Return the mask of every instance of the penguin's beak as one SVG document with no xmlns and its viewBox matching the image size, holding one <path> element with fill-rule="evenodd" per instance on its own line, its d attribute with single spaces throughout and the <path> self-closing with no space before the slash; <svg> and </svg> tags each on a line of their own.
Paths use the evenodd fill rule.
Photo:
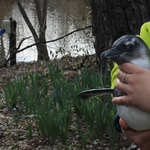
<svg viewBox="0 0 150 150">
<path fill-rule="evenodd" d="M 118 50 L 114 48 L 112 48 L 108 50 L 103 52 L 101 55 L 101 59 L 108 60 L 114 60 L 120 56 L 121 55 L 121 51 Z"/>
</svg>

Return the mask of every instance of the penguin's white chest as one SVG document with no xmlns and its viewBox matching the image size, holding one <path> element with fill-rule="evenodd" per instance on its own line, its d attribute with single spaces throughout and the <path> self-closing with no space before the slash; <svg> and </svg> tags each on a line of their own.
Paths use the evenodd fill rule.
<svg viewBox="0 0 150 150">
<path fill-rule="evenodd" d="M 122 105 L 117 105 L 116 108 L 117 106 L 118 115 L 125 120 L 128 125 L 133 129 L 139 131 L 150 129 L 150 113 L 146 112 L 145 112 L 134 107 Z M 146 56 L 143 60 L 143 58 L 139 58 L 131 61 L 131 63 L 135 64 L 144 68 L 150 69 L 150 65 L 149 61 L 147 57 Z"/>
<path fill-rule="evenodd" d="M 120 105 L 118 105 L 116 106 L 117 110 L 119 116 L 124 119 L 129 126 L 130 127 L 135 130 L 140 131 L 150 129 L 150 113 L 145 112 L 141 110 L 135 108 L 135 107 Z"/>
<path fill-rule="evenodd" d="M 150 70 L 150 63 L 148 58 L 146 57 L 141 57 L 143 58 L 138 58 L 131 61 L 131 63 L 132 63 L 139 66 Z"/>
</svg>

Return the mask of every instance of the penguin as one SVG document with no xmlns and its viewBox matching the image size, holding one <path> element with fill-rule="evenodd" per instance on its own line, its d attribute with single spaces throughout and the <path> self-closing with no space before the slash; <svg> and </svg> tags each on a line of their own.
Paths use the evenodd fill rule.
<svg viewBox="0 0 150 150">
<path fill-rule="evenodd" d="M 150 51 L 148 47 L 144 41 L 139 37 L 134 35 L 124 35 L 114 42 L 112 46 L 109 50 L 104 51 L 101 55 L 101 59 L 108 61 L 112 60 L 113 61 L 120 65 L 126 62 L 132 63 L 134 64 L 150 70 Z M 120 117 L 124 119 L 129 126 L 131 128 L 137 131 L 141 131 L 150 129 L 150 113 L 141 110 L 131 106 L 123 105 L 116 105 L 117 114 L 116 115 L 114 119 L 115 123 L 114 122 L 115 128 L 119 131 L 117 132 L 121 132 L 120 126 L 118 129 L 119 122 Z M 79 98 L 84 99 L 90 99 L 94 97 L 103 95 L 108 94 L 113 94 L 114 97 L 125 95 L 126 94 L 120 91 L 115 87 L 114 89 L 110 88 L 98 89 L 92 89 L 80 92 L 78 95 Z M 116 122 L 117 119 L 117 124 Z"/>
</svg>

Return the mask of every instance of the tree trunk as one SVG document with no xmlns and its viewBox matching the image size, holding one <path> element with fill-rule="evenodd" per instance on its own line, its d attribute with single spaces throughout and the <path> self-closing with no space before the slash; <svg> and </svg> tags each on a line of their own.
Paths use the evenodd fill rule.
<svg viewBox="0 0 150 150">
<path fill-rule="evenodd" d="M 47 6 L 47 0 L 42 1 L 42 8 L 41 10 L 40 2 L 39 0 L 35 0 L 35 3 L 38 17 L 40 29 L 39 37 L 31 23 L 26 13 L 21 4 L 20 0 L 17 0 L 17 4 L 23 17 L 27 24 L 33 36 L 36 43 L 39 43 L 35 46 L 37 47 L 38 55 L 38 60 L 48 60 L 49 58 L 47 49 L 45 36 L 46 26 Z"/>
<path fill-rule="evenodd" d="M 12 66 L 16 64 L 16 52 L 13 51 L 16 51 L 16 25 L 17 25 L 16 21 L 11 18 L 10 17 L 11 27 L 11 33 L 9 34 L 9 38 L 10 48 L 9 46 L 10 52 L 10 66 Z"/>
<path fill-rule="evenodd" d="M 45 44 L 46 39 L 45 37 L 46 25 L 47 11 L 46 7 L 47 9 L 47 0 L 42 1 L 38 0 L 34 0 L 35 2 L 36 8 L 38 19 L 40 25 L 39 30 L 39 42 L 41 42 L 41 44 L 39 46 L 38 56 L 38 60 L 42 60 L 44 56 L 48 56 L 43 59 L 47 60 L 49 59 L 47 49 L 46 42 Z"/>
<path fill-rule="evenodd" d="M 108 49 L 109 49 L 113 42 L 121 36 L 127 34 L 132 34 L 136 35 L 139 34 L 141 25 L 146 22 L 150 20 L 150 0 L 114 0 L 116 1 L 110 0 L 91 0 L 92 18 L 93 30 L 93 34 L 95 37 L 95 41 L 94 45 L 96 50 L 97 58 L 99 59 L 102 52 Z M 105 63 L 101 61 L 102 64 Z M 101 66 L 100 64 L 99 62 L 99 66 Z"/>
</svg>

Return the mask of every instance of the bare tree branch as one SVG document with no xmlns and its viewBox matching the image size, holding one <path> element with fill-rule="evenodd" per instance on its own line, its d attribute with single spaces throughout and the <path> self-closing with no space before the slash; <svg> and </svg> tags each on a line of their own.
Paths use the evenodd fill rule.
<svg viewBox="0 0 150 150">
<path fill-rule="evenodd" d="M 30 37 L 23 38 L 20 42 L 17 48 L 18 50 L 20 48 L 22 43 L 27 39 L 31 38 L 33 36 L 28 36 Z"/>
<path fill-rule="evenodd" d="M 21 13 L 29 28 L 32 33 L 35 40 L 37 43 L 39 40 L 35 30 L 32 25 L 24 9 L 23 8 L 22 4 L 21 4 L 20 0 L 17 0 L 17 4 Z"/>
<path fill-rule="evenodd" d="M 44 0 L 42 4 L 42 12 L 41 17 L 42 15 L 41 25 L 41 29 L 44 33 L 46 29 L 46 21 L 47 13 L 47 9 L 44 8 L 47 8 L 47 0 Z"/>
<path fill-rule="evenodd" d="M 38 44 L 45 43 L 55 42 L 64 38 L 76 32 L 87 29 L 92 27 L 92 25 L 88 26 L 84 28 L 81 28 L 73 31 L 65 35 L 60 37 L 53 40 L 51 40 L 44 42 L 40 42 L 32 44 L 21 49 L 16 52 L 18 53 L 24 50 L 34 46 Z"/>
<path fill-rule="evenodd" d="M 37 15 L 39 23 L 40 24 L 42 19 L 40 18 L 42 18 L 41 13 L 41 7 L 40 3 L 41 5 L 40 0 L 34 0 L 36 8 Z"/>
</svg>

